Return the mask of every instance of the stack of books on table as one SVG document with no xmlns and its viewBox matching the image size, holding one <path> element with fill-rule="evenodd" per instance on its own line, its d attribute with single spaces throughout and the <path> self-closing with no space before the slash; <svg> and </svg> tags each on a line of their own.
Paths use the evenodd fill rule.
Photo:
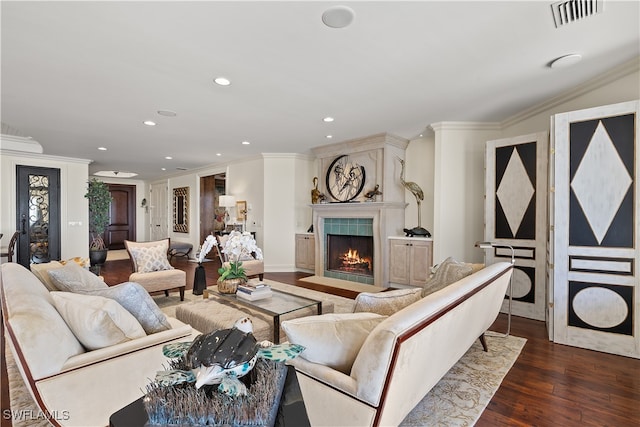
<svg viewBox="0 0 640 427">
<path fill-rule="evenodd" d="M 260 282 L 256 283 L 248 282 L 246 284 L 238 286 L 236 294 L 237 297 L 252 301 L 272 297 L 272 292 L 270 286 L 265 283 Z"/>
</svg>

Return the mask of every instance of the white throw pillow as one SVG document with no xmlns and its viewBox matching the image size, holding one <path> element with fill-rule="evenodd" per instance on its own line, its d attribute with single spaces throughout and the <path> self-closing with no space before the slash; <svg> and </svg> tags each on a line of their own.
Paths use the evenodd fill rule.
<svg viewBox="0 0 640 427">
<path fill-rule="evenodd" d="M 94 274 L 73 262 L 72 263 L 68 263 L 62 267 L 48 270 L 49 276 L 56 287 L 59 291 L 75 292 L 107 288 L 108 286 L 104 281 Z"/>
<path fill-rule="evenodd" d="M 456 261 L 453 257 L 448 257 L 446 260 L 439 264 L 434 274 L 423 287 L 422 295 L 423 297 L 442 289 L 451 284 L 471 274 L 473 270 L 471 264 L 464 263 Z"/>
<path fill-rule="evenodd" d="M 125 282 L 120 284 L 106 289 L 94 290 L 83 293 L 91 295 L 97 295 L 115 300 L 117 302 L 137 319 L 147 334 L 151 334 L 172 328 L 167 319 L 165 314 L 161 311 L 153 299 L 149 294 L 140 284 L 133 282 Z"/>
<path fill-rule="evenodd" d="M 344 373 L 349 374 L 354 361 L 357 356 L 362 345 L 371 331 L 387 317 L 378 314 L 361 312 L 363 313 L 334 313 L 298 318 L 282 322 L 282 328 L 291 343 L 303 345 L 305 349 L 300 355 L 308 361 L 328 366 Z"/>
<path fill-rule="evenodd" d="M 136 264 L 138 274 L 139 273 L 144 273 L 158 271 L 170 270 L 174 268 L 170 264 L 167 255 L 167 249 L 166 245 L 156 245 L 158 246 L 140 247 L 131 248 L 130 251 Z"/>
<path fill-rule="evenodd" d="M 358 294 L 355 300 L 354 312 L 369 312 L 389 316 L 401 310 L 407 306 L 421 299 L 422 288 L 416 288 L 414 289 L 401 289 L 390 291 L 374 293 L 369 293 L 365 292 Z"/>
<path fill-rule="evenodd" d="M 137 320 L 130 313 L 114 300 L 104 297 L 78 294 L 66 292 L 51 292 L 50 294 L 54 302 L 55 307 L 81 344 L 89 350 L 93 350 L 113 345 L 130 340 L 146 336 L 144 330 Z"/>
</svg>

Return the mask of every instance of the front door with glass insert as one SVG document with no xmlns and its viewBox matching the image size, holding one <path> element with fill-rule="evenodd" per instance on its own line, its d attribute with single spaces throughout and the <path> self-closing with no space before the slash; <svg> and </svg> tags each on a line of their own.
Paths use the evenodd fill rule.
<svg viewBox="0 0 640 427">
<path fill-rule="evenodd" d="M 31 263 L 43 263 L 59 259 L 61 250 L 60 235 L 60 169 L 46 168 L 17 165 L 17 230 L 21 232 L 17 247 L 17 262 L 28 268 Z"/>
</svg>

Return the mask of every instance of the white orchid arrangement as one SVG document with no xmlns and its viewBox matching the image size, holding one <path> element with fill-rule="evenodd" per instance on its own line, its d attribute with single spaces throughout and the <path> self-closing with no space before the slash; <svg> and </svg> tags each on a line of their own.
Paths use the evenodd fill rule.
<svg viewBox="0 0 640 427">
<path fill-rule="evenodd" d="M 206 256 L 211 250 L 215 245 L 216 247 L 218 243 L 216 239 L 213 235 L 209 235 L 205 240 L 202 245 L 199 253 L 197 257 L 197 262 L 201 264 L 204 260 Z"/>
<path fill-rule="evenodd" d="M 251 233 L 247 232 L 242 233 L 234 230 L 230 234 L 227 240 L 222 248 L 222 252 L 226 254 L 229 260 L 229 267 L 220 267 L 219 272 L 220 276 L 219 280 L 239 278 L 246 280 L 247 278 L 242 263 L 243 260 L 257 259 L 259 260 L 263 259 L 263 255 Z"/>
</svg>

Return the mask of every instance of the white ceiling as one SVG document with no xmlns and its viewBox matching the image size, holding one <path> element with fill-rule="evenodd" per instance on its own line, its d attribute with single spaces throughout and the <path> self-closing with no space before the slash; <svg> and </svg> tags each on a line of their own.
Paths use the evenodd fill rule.
<svg viewBox="0 0 640 427">
<path fill-rule="evenodd" d="M 441 121 L 503 121 L 525 109 L 543 102 L 640 55 L 640 1 L 605 1 L 605 12 L 556 29 L 549 1 L 488 1 L 269 2 L 150 2 L 1 2 L 1 123 L 39 141 L 47 154 L 93 159 L 89 171 L 110 170 L 138 172 L 140 179 L 158 179 L 175 173 L 177 168 L 192 168 L 264 153 L 308 153 L 311 147 L 386 132 L 413 139 L 430 124 Z M 336 3 L 352 7 L 356 17 L 349 27 L 335 30 L 322 24 L 322 12 Z M 584 60 L 566 69 L 550 69 L 549 61 L 569 53 L 580 53 Z M 211 82 L 216 75 L 230 78 L 232 85 L 223 88 Z M 157 110 L 174 110 L 177 117 L 158 116 Z M 155 128 L 142 125 L 144 119 L 157 121 Z M 324 116 L 336 117 L 334 123 L 323 123 Z"/>
</svg>

